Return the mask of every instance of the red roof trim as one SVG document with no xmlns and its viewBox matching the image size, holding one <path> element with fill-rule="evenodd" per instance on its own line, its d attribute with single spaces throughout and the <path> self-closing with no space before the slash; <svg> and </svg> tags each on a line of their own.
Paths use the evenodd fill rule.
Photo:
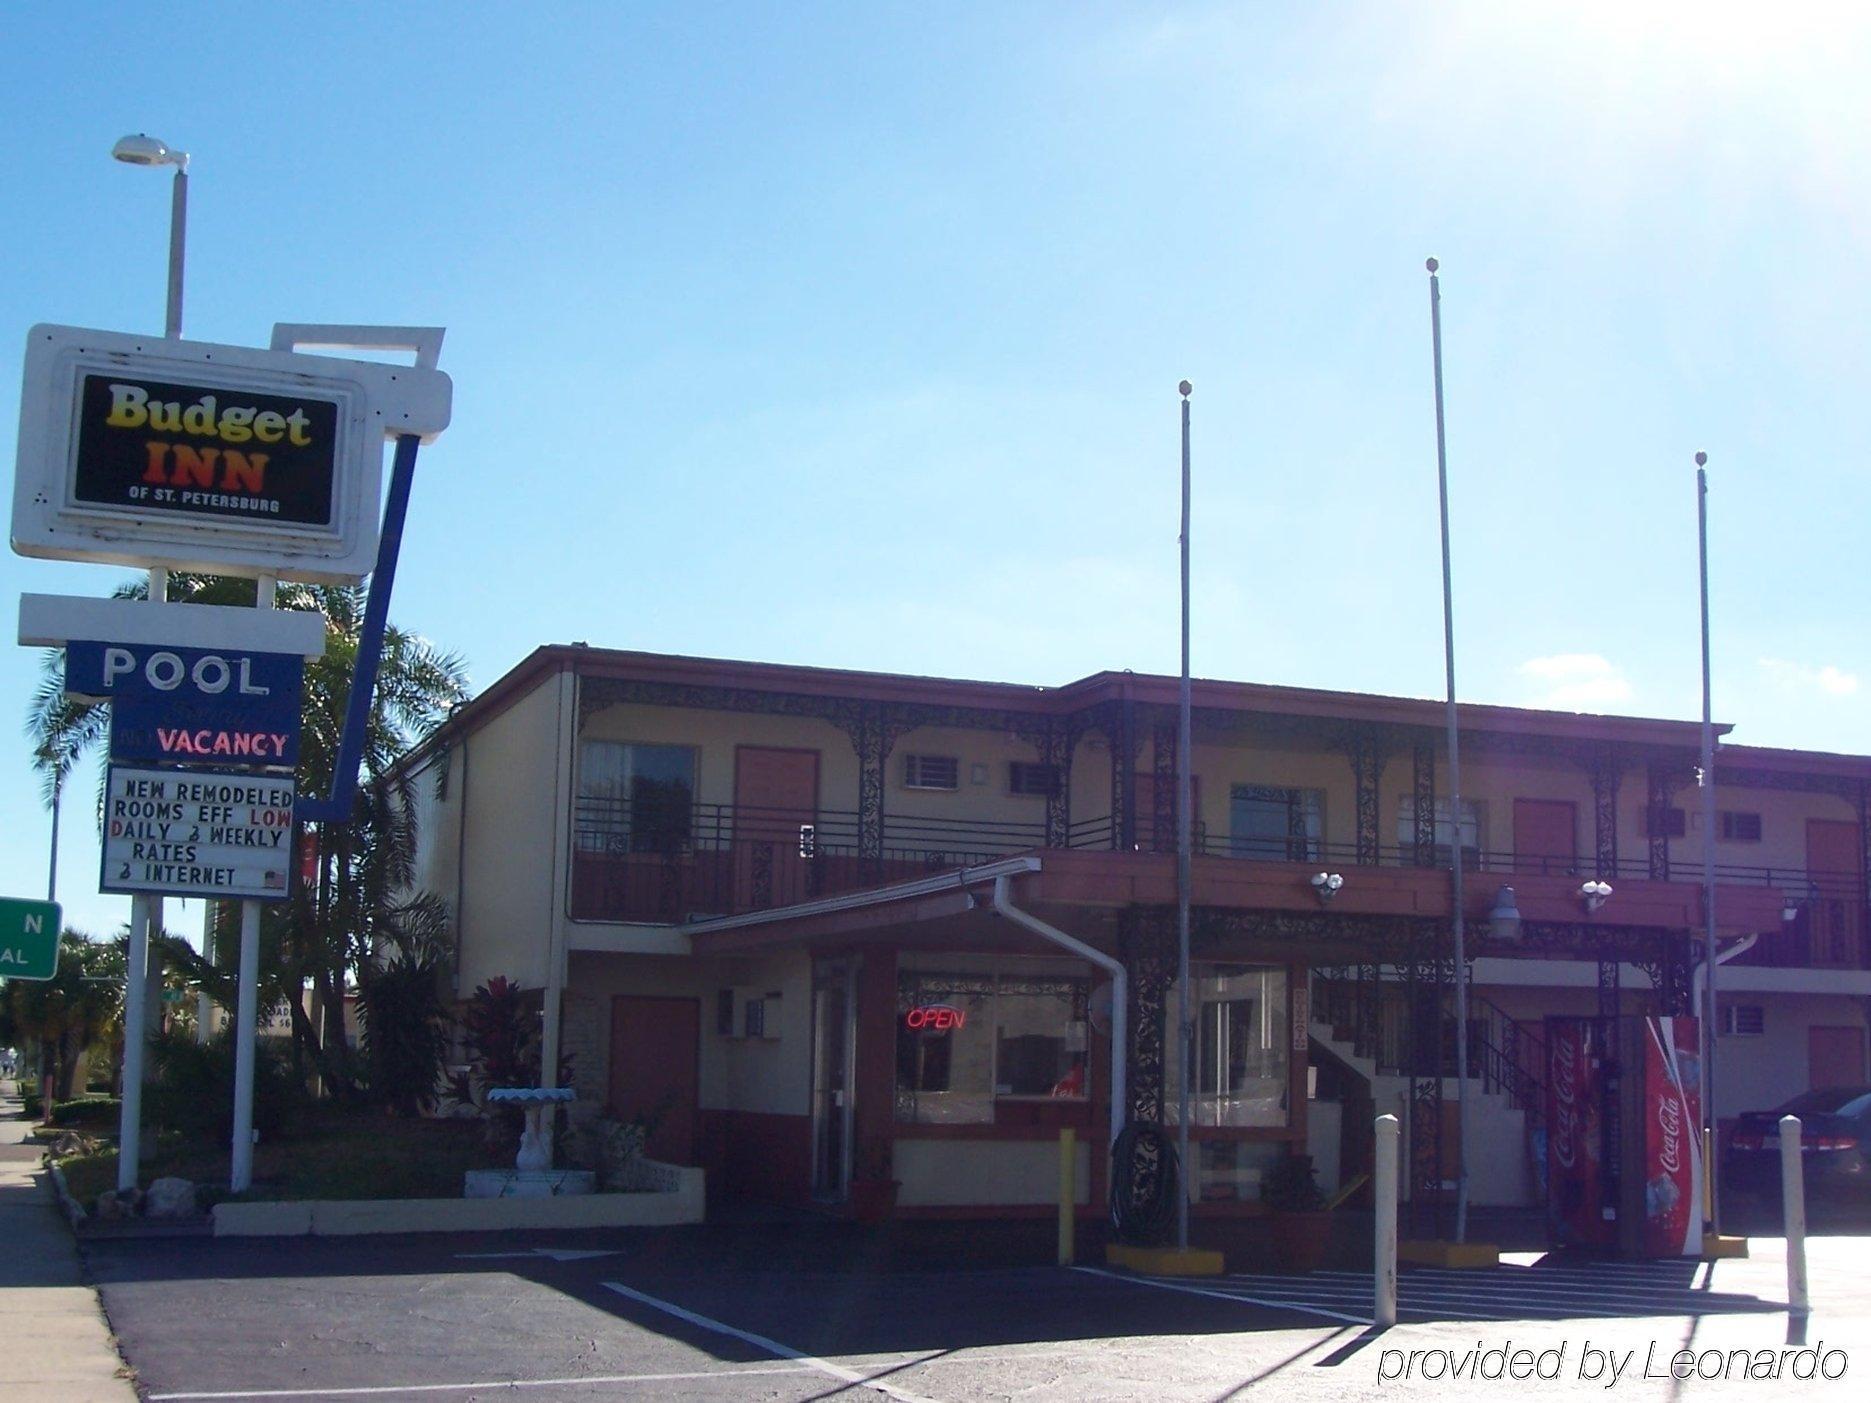
<svg viewBox="0 0 1871 1403">
<path fill-rule="evenodd" d="M 1036 715 L 1063 714 L 1100 701 L 1124 699 L 1153 704 L 1175 704 L 1179 680 L 1169 676 L 1106 671 L 1054 687 L 593 648 L 583 645 L 543 645 L 459 711 L 421 748 L 423 752 L 487 724 L 545 677 L 570 668 L 583 676 L 782 692 L 798 695 L 928 703 L 1029 712 Z M 1197 678 L 1192 688 L 1194 706 L 1201 709 L 1441 728 L 1444 703 L 1432 700 Z M 1470 733 L 1694 748 L 1700 740 L 1697 722 L 1548 711 L 1467 702 L 1457 708 L 1462 725 Z M 1871 776 L 1871 758 L 1724 745 L 1721 753 L 1764 768 Z M 1723 722 L 1716 731 L 1724 735 L 1733 728 Z"/>
</svg>

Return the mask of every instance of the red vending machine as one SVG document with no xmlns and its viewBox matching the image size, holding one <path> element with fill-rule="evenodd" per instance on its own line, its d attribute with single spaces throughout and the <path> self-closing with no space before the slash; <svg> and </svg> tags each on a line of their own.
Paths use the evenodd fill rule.
<svg viewBox="0 0 1871 1403">
<path fill-rule="evenodd" d="M 1545 1020 L 1547 1048 L 1546 1123 L 1549 1232 L 1555 1245 L 1644 1257 L 1692 1256 L 1701 1254 L 1703 1181 L 1698 1024 L 1693 1017 L 1646 1016 L 1587 1018 L 1552 1016 Z"/>
</svg>

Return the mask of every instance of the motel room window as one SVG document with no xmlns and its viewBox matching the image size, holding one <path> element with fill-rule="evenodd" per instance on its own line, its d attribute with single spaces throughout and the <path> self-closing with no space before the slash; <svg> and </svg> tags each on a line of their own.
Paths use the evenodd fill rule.
<svg viewBox="0 0 1871 1403">
<path fill-rule="evenodd" d="M 905 953 L 898 974 L 896 1116 L 899 1122 L 925 1124 L 992 1124 L 997 1101 L 1083 1099 L 1087 1097 L 1087 1016 L 1090 982 L 1082 965 L 1072 961 Z"/>
<path fill-rule="evenodd" d="M 1283 1127 L 1289 1124 L 1288 1079 L 1292 1035 L 1288 1014 L 1288 970 L 1283 966 L 1200 964 L 1192 965 L 1195 1070 L 1191 1086 L 1191 1125 L 1202 1127 Z M 1181 1080 L 1175 1056 L 1165 1057 L 1165 1119 L 1173 1123 L 1178 1113 Z M 1180 1017 L 1180 991 L 1172 986 L 1166 1009 L 1166 1048 L 1171 1048 Z"/>
<path fill-rule="evenodd" d="M 1234 785 L 1230 793 L 1230 851 L 1233 856 L 1277 860 L 1311 861 L 1319 857 L 1323 830 L 1323 791 L 1252 785 Z"/>
<path fill-rule="evenodd" d="M 1478 869 L 1485 830 L 1485 809 L 1481 801 L 1464 799 L 1462 803 L 1460 831 L 1464 860 L 1473 869 Z M 1453 837 L 1448 798 L 1440 797 L 1435 800 L 1435 865 L 1446 866 L 1451 862 L 1451 844 Z M 1398 847 L 1413 852 L 1416 839 L 1414 795 L 1406 794 L 1399 796 L 1396 831 Z"/>
<path fill-rule="evenodd" d="M 679 851 L 690 840 L 695 788 L 696 752 L 692 747 L 586 739 L 581 746 L 577 817 L 578 850 L 619 854 Z"/>
<path fill-rule="evenodd" d="M 1757 843 L 1762 842 L 1762 823 L 1760 813 L 1744 811 L 1722 811 L 1719 816 L 1720 837 L 1722 841 Z"/>
<path fill-rule="evenodd" d="M 1060 785 L 1060 778 L 1055 766 L 1036 762 L 1014 761 L 1009 763 L 1009 794 L 1043 797 L 1054 795 Z"/>
</svg>

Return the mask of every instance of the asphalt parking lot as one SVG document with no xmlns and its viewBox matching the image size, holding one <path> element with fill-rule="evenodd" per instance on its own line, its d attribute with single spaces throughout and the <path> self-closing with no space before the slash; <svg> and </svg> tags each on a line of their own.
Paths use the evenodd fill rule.
<svg viewBox="0 0 1871 1403">
<path fill-rule="evenodd" d="M 435 1398 L 786 1400 L 1196 1399 L 1447 1395 L 1452 1389 L 1492 1398 L 1508 1387 L 1661 1398 L 1728 1390 L 1840 1396 L 1871 1372 L 1871 1285 L 1861 1268 L 1871 1237 L 1818 1237 L 1809 1245 L 1815 1314 L 1804 1326 L 1785 1312 L 1785 1263 L 1778 1240 L 1758 1240 L 1748 1262 L 1647 1264 L 1557 1262 L 1522 1253 L 1488 1273 L 1406 1271 L 1399 1327 L 1370 1332 L 1370 1278 L 1344 1270 L 1301 1276 L 1242 1274 L 1201 1282 L 1144 1281 L 1091 1266 L 982 1265 L 942 1249 L 942 1232 L 924 1230 L 929 1251 L 843 1229 L 749 1225 L 661 1231 L 334 1239 L 92 1241 L 85 1252 L 112 1324 L 146 1397 L 165 1403 L 210 1399 Z M 1789 1351 L 1808 1341 L 1843 1378 L 1799 1380 L 1786 1353 L 1775 1383 L 1736 1375 L 1732 1351 Z M 1549 1377 L 1518 1386 L 1486 1375 L 1520 1349 Z M 1685 1348 L 1705 1371 L 1713 1354 L 1726 1378 L 1670 1379 L 1670 1359 Z"/>
</svg>

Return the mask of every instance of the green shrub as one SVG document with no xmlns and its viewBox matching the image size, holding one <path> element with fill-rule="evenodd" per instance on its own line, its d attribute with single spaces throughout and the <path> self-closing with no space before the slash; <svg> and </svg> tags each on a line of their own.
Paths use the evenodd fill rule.
<svg viewBox="0 0 1871 1403">
<path fill-rule="evenodd" d="M 89 1096 L 55 1104 L 49 1123 L 57 1127 L 93 1129 L 114 1127 L 120 1119 L 120 1100 L 107 1096 Z"/>
<path fill-rule="evenodd" d="M 174 1031 L 151 1041 L 156 1077 L 144 1094 L 145 1117 L 156 1132 L 177 1134 L 199 1142 L 225 1144 L 232 1135 L 235 1048 L 227 1030 L 208 1044 L 197 1043 L 192 1035 Z M 263 1140 L 277 1136 L 306 1099 L 283 1052 L 266 1040 L 255 1040 L 253 1125 Z"/>
<path fill-rule="evenodd" d="M 439 985 L 440 973 L 436 960 L 400 955 L 374 972 L 361 986 L 362 1037 L 369 1071 L 368 1080 L 372 1096 L 396 1114 L 412 1117 L 435 1107 L 448 1043 L 448 1013 L 441 1000 Z"/>
<path fill-rule="evenodd" d="M 41 1113 L 42 1101 L 37 1092 L 22 1093 L 22 1110 L 24 1115 L 28 1120 L 37 1121 Z"/>
</svg>

